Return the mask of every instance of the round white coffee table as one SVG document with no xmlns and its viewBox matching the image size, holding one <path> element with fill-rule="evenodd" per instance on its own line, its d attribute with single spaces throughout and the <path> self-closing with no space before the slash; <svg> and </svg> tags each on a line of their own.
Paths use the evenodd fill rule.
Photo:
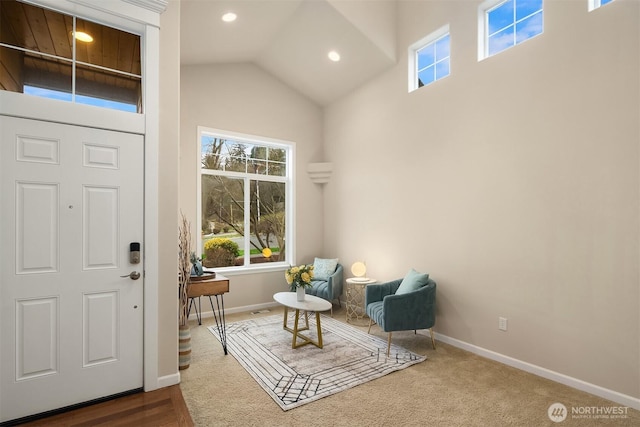
<svg viewBox="0 0 640 427">
<path fill-rule="evenodd" d="M 310 295 L 305 295 L 305 301 L 297 301 L 297 297 L 296 292 L 280 292 L 273 295 L 274 300 L 285 307 L 284 312 L 284 317 L 283 328 L 293 334 L 292 347 L 294 349 L 307 344 L 312 344 L 319 348 L 323 347 L 321 326 L 320 319 L 320 312 L 330 310 L 332 306 L 331 303 L 321 298 Z M 308 311 L 314 311 L 316 315 L 317 341 L 315 341 L 299 332 L 309 329 L 308 316 Z M 287 324 L 288 316 L 288 309 L 295 309 L 294 325 L 293 329 L 289 328 Z M 306 326 L 301 328 L 299 326 L 299 319 L 300 311 L 304 311 Z M 298 337 L 303 342 L 297 343 Z"/>
</svg>

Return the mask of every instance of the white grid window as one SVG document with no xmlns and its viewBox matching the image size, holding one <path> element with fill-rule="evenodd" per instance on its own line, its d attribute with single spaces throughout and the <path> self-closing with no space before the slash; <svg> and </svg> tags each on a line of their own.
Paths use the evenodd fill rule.
<svg viewBox="0 0 640 427">
<path fill-rule="evenodd" d="M 409 49 L 409 92 L 432 83 L 449 75 L 450 73 L 450 43 L 449 26 L 447 25 L 423 39 L 413 44 Z"/>
<path fill-rule="evenodd" d="M 479 10 L 479 60 L 484 59 L 525 41 L 538 35 L 543 32 L 543 0 L 509 0 L 498 2 L 494 0 L 489 0 L 480 5 Z"/>
<path fill-rule="evenodd" d="M 198 134 L 200 148 L 199 163 L 198 203 L 199 213 L 197 225 L 200 231 L 199 248 L 197 255 L 204 254 L 203 266 L 224 271 L 263 268 L 280 268 L 293 264 L 293 190 L 292 165 L 294 161 L 294 144 L 288 142 L 199 127 Z"/>
</svg>

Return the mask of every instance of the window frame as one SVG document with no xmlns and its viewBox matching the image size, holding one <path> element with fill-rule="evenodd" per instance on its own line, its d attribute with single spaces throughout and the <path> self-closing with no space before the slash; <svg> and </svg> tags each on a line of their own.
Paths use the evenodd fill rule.
<svg viewBox="0 0 640 427">
<path fill-rule="evenodd" d="M 450 25 L 446 24 L 419 40 L 410 45 L 408 49 L 408 92 L 412 92 L 422 87 L 424 87 L 450 76 L 451 74 L 451 40 Z M 435 43 L 445 36 L 449 36 L 449 56 L 447 57 L 449 61 L 449 73 L 445 76 L 435 79 L 431 82 L 420 87 L 418 81 L 419 77 L 418 62 L 417 56 L 419 51 L 433 43 Z M 437 62 L 434 57 L 434 67 Z"/>
<path fill-rule="evenodd" d="M 501 6 L 501 5 L 510 0 L 484 0 L 478 7 L 478 13 L 477 17 L 478 21 L 478 61 L 481 61 L 510 49 L 526 41 L 541 35 L 544 33 L 544 20 L 545 0 L 541 0 L 542 4 L 540 11 L 542 15 L 542 19 L 543 27 L 541 32 L 525 39 L 497 52 L 489 55 L 489 41 L 488 16 L 489 12 Z M 539 12 L 536 12 L 518 21 L 514 20 L 513 24 L 514 28 L 514 38 L 516 34 L 515 28 L 518 22 L 521 22 Z M 517 9 L 516 5 L 518 0 L 514 0 L 514 15 Z"/>
<path fill-rule="evenodd" d="M 285 260 L 266 263 L 250 263 L 250 233 L 245 234 L 241 248 L 245 251 L 244 264 L 240 266 L 216 267 L 215 270 L 228 275 L 265 272 L 266 271 L 283 271 L 291 265 L 295 265 L 295 202 L 294 198 L 295 190 L 295 142 L 223 130 L 201 126 L 197 126 L 197 178 L 196 193 L 197 197 L 196 228 L 197 233 L 196 244 L 199 251 L 204 246 L 201 232 L 202 222 L 202 178 L 203 174 L 202 161 L 202 143 L 203 135 L 256 145 L 285 149 L 287 154 L 286 163 L 286 172 L 284 176 L 267 175 L 244 172 L 217 170 L 207 170 L 206 175 L 214 175 L 237 179 L 244 179 L 246 187 L 253 180 L 272 182 L 280 182 L 285 184 Z M 247 231 L 250 220 L 250 209 L 245 209 L 243 221 Z M 244 206 L 250 206 L 250 192 L 244 191 Z"/>
</svg>

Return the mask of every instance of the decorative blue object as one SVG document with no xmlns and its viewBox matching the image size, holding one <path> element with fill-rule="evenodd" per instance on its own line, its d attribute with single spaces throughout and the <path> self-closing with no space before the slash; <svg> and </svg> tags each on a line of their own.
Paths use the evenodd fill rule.
<svg viewBox="0 0 640 427">
<path fill-rule="evenodd" d="M 405 294 L 416 290 L 426 285 L 430 275 L 421 273 L 412 268 L 406 275 L 398 288 L 395 293 L 397 295 Z"/>
<path fill-rule="evenodd" d="M 316 257 L 314 260 L 314 273 L 313 277 L 315 281 L 316 280 L 326 281 L 335 273 L 338 263 L 338 259 L 322 259 Z"/>
<path fill-rule="evenodd" d="M 196 261 L 196 262 L 192 264 L 191 273 L 192 276 L 202 276 L 203 274 L 203 267 L 201 262 L 200 261 Z"/>
</svg>

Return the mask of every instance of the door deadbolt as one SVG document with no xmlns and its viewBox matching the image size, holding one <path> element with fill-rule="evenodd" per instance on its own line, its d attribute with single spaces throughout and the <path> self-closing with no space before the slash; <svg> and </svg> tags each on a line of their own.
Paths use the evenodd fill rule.
<svg viewBox="0 0 640 427">
<path fill-rule="evenodd" d="M 138 280 L 140 277 L 140 273 L 136 271 L 133 271 L 130 273 L 131 274 L 119 276 L 122 278 L 129 278 L 133 280 Z"/>
<path fill-rule="evenodd" d="M 140 243 L 138 242 L 133 242 L 131 243 L 130 244 L 130 252 L 129 256 L 131 265 L 132 264 L 139 264 L 140 262 Z"/>
</svg>

